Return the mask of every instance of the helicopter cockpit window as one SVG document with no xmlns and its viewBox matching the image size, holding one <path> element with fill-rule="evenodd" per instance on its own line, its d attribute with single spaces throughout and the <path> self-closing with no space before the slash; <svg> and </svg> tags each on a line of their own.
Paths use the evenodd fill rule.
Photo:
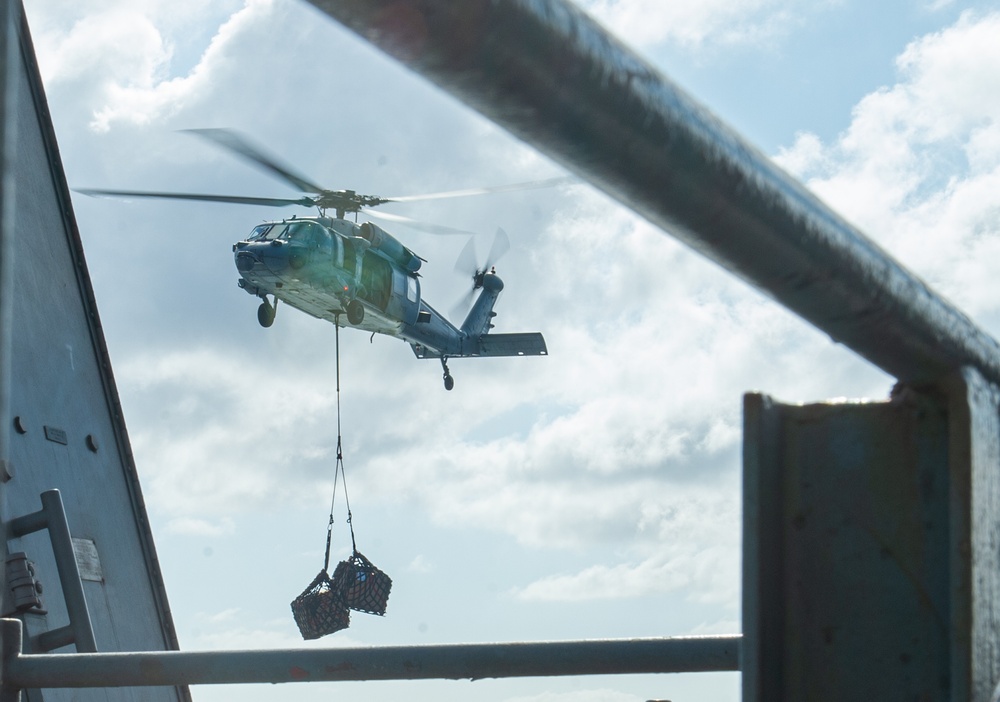
<svg viewBox="0 0 1000 702">
<path fill-rule="evenodd" d="M 282 224 L 267 224 L 256 227 L 248 240 L 251 241 L 269 241 L 280 237 L 285 231 L 287 227 Z"/>
<path fill-rule="evenodd" d="M 255 241 L 264 239 L 269 232 L 275 225 L 265 224 L 256 227 L 248 238 L 248 241 Z"/>
</svg>

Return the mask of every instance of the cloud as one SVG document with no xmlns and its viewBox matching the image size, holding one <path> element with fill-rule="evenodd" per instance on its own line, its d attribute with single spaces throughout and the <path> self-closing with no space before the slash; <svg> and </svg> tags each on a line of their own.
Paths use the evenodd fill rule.
<svg viewBox="0 0 1000 702">
<path fill-rule="evenodd" d="M 797 2 L 790 0 L 708 0 L 701 2 L 664 3 L 653 0 L 644 0 L 625 2 L 618 0 L 586 0 L 582 5 L 616 34 L 634 46 L 647 46 L 663 42 L 668 42 L 688 46 L 707 44 L 759 44 L 788 32 L 796 23 Z"/>
<path fill-rule="evenodd" d="M 115 81 L 105 87 L 106 105 L 96 111 L 91 127 L 100 132 L 107 131 L 113 122 L 120 121 L 142 124 L 175 114 L 184 107 L 187 101 L 204 97 L 212 84 L 219 79 L 211 74 L 226 64 L 228 47 L 236 41 L 241 33 L 254 26 L 263 27 L 272 7 L 272 0 L 249 0 L 246 6 L 221 25 L 199 62 L 185 77 L 164 78 L 162 65 L 170 55 L 161 57 L 161 62 L 150 61 L 146 70 L 126 81 Z"/>
<path fill-rule="evenodd" d="M 434 568 L 433 564 L 428 557 L 423 554 L 418 554 L 407 566 L 408 571 L 416 573 L 426 573 L 431 572 Z"/>
<path fill-rule="evenodd" d="M 214 19 L 217 8 L 206 8 L 196 3 L 178 3 L 171 13 L 160 3 L 96 3 L 92 7 L 61 15 L 45 5 L 30 13 L 40 67 L 47 86 L 69 85 L 89 103 L 93 112 L 89 127 L 104 134 L 116 123 L 143 125 L 163 120 L 184 110 L 192 103 L 208 96 L 211 86 L 224 79 L 219 73 L 235 69 L 230 64 L 232 47 L 241 41 L 241 35 L 256 28 L 264 28 L 272 9 L 272 0 L 247 0 L 246 4 L 224 20 L 193 67 L 177 75 L 177 32 L 199 32 Z"/>
<path fill-rule="evenodd" d="M 850 126 L 833 142 L 823 145 L 814 135 L 800 134 L 794 145 L 778 153 L 777 162 L 805 179 L 810 187 L 960 306 L 996 333 L 1000 308 L 989 283 L 993 261 L 1000 246 L 1000 94 L 982 89 L 1000 69 L 1000 48 L 994 40 L 1000 30 L 1000 14 L 977 15 L 967 11 L 955 25 L 911 42 L 897 60 L 900 82 L 866 96 L 855 108 Z"/>
<path fill-rule="evenodd" d="M 240 625 L 236 619 L 237 610 L 225 610 L 213 615 L 202 615 L 205 628 L 191 641 L 185 641 L 185 649 L 210 651 L 215 650 L 229 651 L 238 650 L 245 650 L 321 648 L 349 648 L 361 645 L 358 639 L 351 636 L 349 632 L 338 632 L 337 636 L 311 640 L 303 640 L 291 618 L 258 622 L 253 625 Z"/>
<path fill-rule="evenodd" d="M 169 532 L 184 535 L 194 535 L 212 537 L 227 536 L 234 533 L 235 527 L 233 520 L 227 519 L 212 520 L 187 517 L 173 518 L 168 522 L 166 528 Z"/>
<path fill-rule="evenodd" d="M 733 607 L 738 597 L 739 561 L 733 556 L 739 550 L 740 510 L 731 477 L 715 484 L 712 488 L 650 483 L 644 497 L 637 500 L 631 508 L 636 516 L 632 538 L 621 539 L 627 560 L 590 566 L 575 573 L 549 575 L 514 590 L 512 594 L 520 600 L 573 602 L 638 598 L 673 592 L 682 592 L 693 601 Z"/>
</svg>

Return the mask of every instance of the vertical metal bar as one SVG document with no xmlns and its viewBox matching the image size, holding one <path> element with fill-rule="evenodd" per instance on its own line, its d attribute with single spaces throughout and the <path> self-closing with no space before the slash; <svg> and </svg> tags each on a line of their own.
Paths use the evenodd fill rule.
<svg viewBox="0 0 1000 702">
<path fill-rule="evenodd" d="M 60 492 L 56 490 L 48 490 L 41 494 L 43 508 L 48 516 L 48 529 L 72 630 L 74 643 L 78 652 L 97 652 L 97 647 L 89 611 L 77 562 L 70 529 Z"/>
<path fill-rule="evenodd" d="M 948 470 L 952 437 L 946 402 L 940 393 L 920 393 L 905 389 L 888 402 L 782 405 L 751 396 L 747 401 L 745 444 L 746 501 L 747 529 L 744 535 L 746 596 L 744 602 L 744 702 L 808 700 L 919 699 L 928 702 L 958 700 L 987 702 L 988 698 L 952 697 L 949 685 L 954 672 L 953 652 L 969 641 L 968 630 L 953 618 L 952 607 L 968 595 L 955 589 L 949 572 L 953 558 Z M 959 500 L 958 510 L 967 510 L 968 500 Z"/>
<path fill-rule="evenodd" d="M 1000 504 L 1000 389 L 987 381 L 975 369 L 965 368 L 943 383 L 949 399 L 950 548 L 952 641 L 951 699 L 956 700 L 990 701 L 1000 676 Z"/>
<path fill-rule="evenodd" d="M 19 0 L 0 0 L 3 25 L 0 29 L 0 170 L 0 258 L 0 476 L 12 474 L 10 450 L 10 433 L 13 419 L 11 415 L 12 347 L 14 280 L 14 208 L 16 183 L 15 172 L 18 94 L 20 49 L 18 35 L 20 25 L 21 5 Z"/>
<path fill-rule="evenodd" d="M 60 492 L 54 489 L 41 493 L 42 510 L 10 520 L 8 524 L 9 536 L 18 537 L 47 528 L 70 622 L 68 626 L 45 633 L 38 637 L 36 644 L 43 651 L 74 643 L 78 652 L 91 653 L 98 650 L 73 544 L 72 537 Z"/>
<path fill-rule="evenodd" d="M 742 588 L 743 638 L 741 656 L 743 701 L 779 700 L 783 672 L 782 664 L 784 653 L 784 595 L 782 584 L 784 561 L 783 539 L 778 537 L 782 532 L 781 508 L 784 493 L 780 480 L 782 443 L 780 407 L 769 397 L 757 393 L 744 396 L 743 499 L 743 584 Z"/>
</svg>

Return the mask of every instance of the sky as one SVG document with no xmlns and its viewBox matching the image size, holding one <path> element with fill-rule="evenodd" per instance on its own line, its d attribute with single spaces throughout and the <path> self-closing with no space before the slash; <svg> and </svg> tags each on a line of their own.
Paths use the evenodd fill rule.
<svg viewBox="0 0 1000 702">
<path fill-rule="evenodd" d="M 206 203 L 96 199 L 76 194 L 73 201 L 181 645 L 186 650 L 475 642 L 740 633 L 741 395 L 760 390 L 786 402 L 888 397 L 893 379 L 586 184 L 544 190 L 386 206 L 386 211 L 476 232 L 481 256 L 498 226 L 509 234 L 513 248 L 496 268 L 506 285 L 497 307 L 496 332 L 542 331 L 551 354 L 544 358 L 453 360 L 456 389 L 445 392 L 437 362 L 417 360 L 403 342 L 350 330 L 340 333 L 344 460 L 358 549 L 394 579 L 386 617 L 353 614 L 350 629 L 303 644 L 288 607 L 322 566 L 337 439 L 334 327 L 282 306 L 270 330 L 256 324 L 257 300 L 239 289 L 230 246 L 263 221 L 292 212 Z M 289 187 L 178 129 L 234 128 L 326 187 L 383 195 L 418 194 L 563 176 L 560 167 L 372 48 L 305 3 L 291 0 L 24 0 L 69 185 L 293 197 Z M 1000 334 L 1000 307 L 993 282 L 1000 242 L 1000 8 L 996 2 L 820 0 L 584 0 L 581 6 L 994 335 Z M 488 681 L 430 681 L 193 688 L 196 701 L 344 698 L 532 702 L 739 699 L 739 675 L 722 673 Z M 423 295 L 436 309 L 449 310 L 469 284 L 452 269 L 465 240 L 386 226 L 424 258 Z M 335 505 L 334 560 L 349 554 L 342 490 Z"/>
</svg>

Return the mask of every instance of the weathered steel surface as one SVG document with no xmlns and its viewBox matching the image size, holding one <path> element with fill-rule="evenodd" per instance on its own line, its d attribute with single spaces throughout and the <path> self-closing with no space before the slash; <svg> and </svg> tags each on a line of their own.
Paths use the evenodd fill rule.
<svg viewBox="0 0 1000 702">
<path fill-rule="evenodd" d="M 950 376 L 945 392 L 900 391 L 890 402 L 799 406 L 781 405 L 757 394 L 745 398 L 744 471 L 744 617 L 743 686 L 745 701 L 877 699 L 964 700 L 986 702 L 1000 677 L 998 606 L 1000 531 L 1000 426 L 996 390 L 970 368 Z"/>
<path fill-rule="evenodd" d="M 0 172 L 0 475 L 0 483 L 13 472 L 10 454 L 12 371 L 11 363 L 13 304 L 14 241 L 15 231 L 14 210 L 16 179 L 12 169 L 2 168 Z M 20 5 L 14 2 L 5 2 L 0 9 L 3 24 L 0 28 L 0 165 L 10 163 L 15 152 L 17 124 L 17 110 L 19 81 L 17 75 L 20 48 L 17 29 L 20 23 Z"/>
<path fill-rule="evenodd" d="M 0 459 L 13 466 L 13 478 L 0 483 L 0 554 L 23 552 L 33 562 L 45 612 L 35 609 L 21 613 L 30 635 L 28 647 L 66 646 L 72 639 L 79 650 L 147 650 L 176 648 L 176 641 L 89 278 L 37 65 L 19 0 L 0 2 L 0 158 L 0 410 Z M 101 581 L 80 582 L 67 527 L 92 543 L 106 567 Z M 54 488 L 61 491 L 66 513 L 38 512 L 39 496 Z M 186 689 L 149 690 L 148 699 L 167 700 L 187 699 Z M 72 699 L 126 699 L 127 691 L 93 692 Z M 30 529 L 42 522 L 55 525 L 62 538 L 52 542 L 47 533 Z M 70 614 L 89 610 L 94 636 L 76 626 L 84 619 Z M 51 702 L 72 698 L 66 691 L 45 696 Z M 0 587 L 5 612 L 15 609 Z"/>
<path fill-rule="evenodd" d="M 465 0 L 456 3 L 433 0 L 309 0 L 312 4 L 577 174 L 767 294 L 892 375 L 910 381 L 933 380 L 962 365 L 974 365 L 990 380 L 1000 383 L 1000 346 L 967 318 L 690 97 L 566 0 Z"/>
<path fill-rule="evenodd" d="M 944 383 L 948 398 L 949 424 L 949 477 L 951 609 L 951 670 L 952 700 L 973 700 L 980 702 L 991 700 L 994 688 L 1000 680 L 1000 410 L 1000 391 L 973 369 L 964 369 Z"/>
<path fill-rule="evenodd" d="M 472 644 L 250 651 L 160 652 L 18 656 L 20 630 L 18 621 L 2 620 L 4 684 L 9 688 L 95 687 L 368 680 L 465 679 L 548 676 L 727 671 L 738 670 L 739 636 L 696 637 L 521 643 Z"/>
</svg>

